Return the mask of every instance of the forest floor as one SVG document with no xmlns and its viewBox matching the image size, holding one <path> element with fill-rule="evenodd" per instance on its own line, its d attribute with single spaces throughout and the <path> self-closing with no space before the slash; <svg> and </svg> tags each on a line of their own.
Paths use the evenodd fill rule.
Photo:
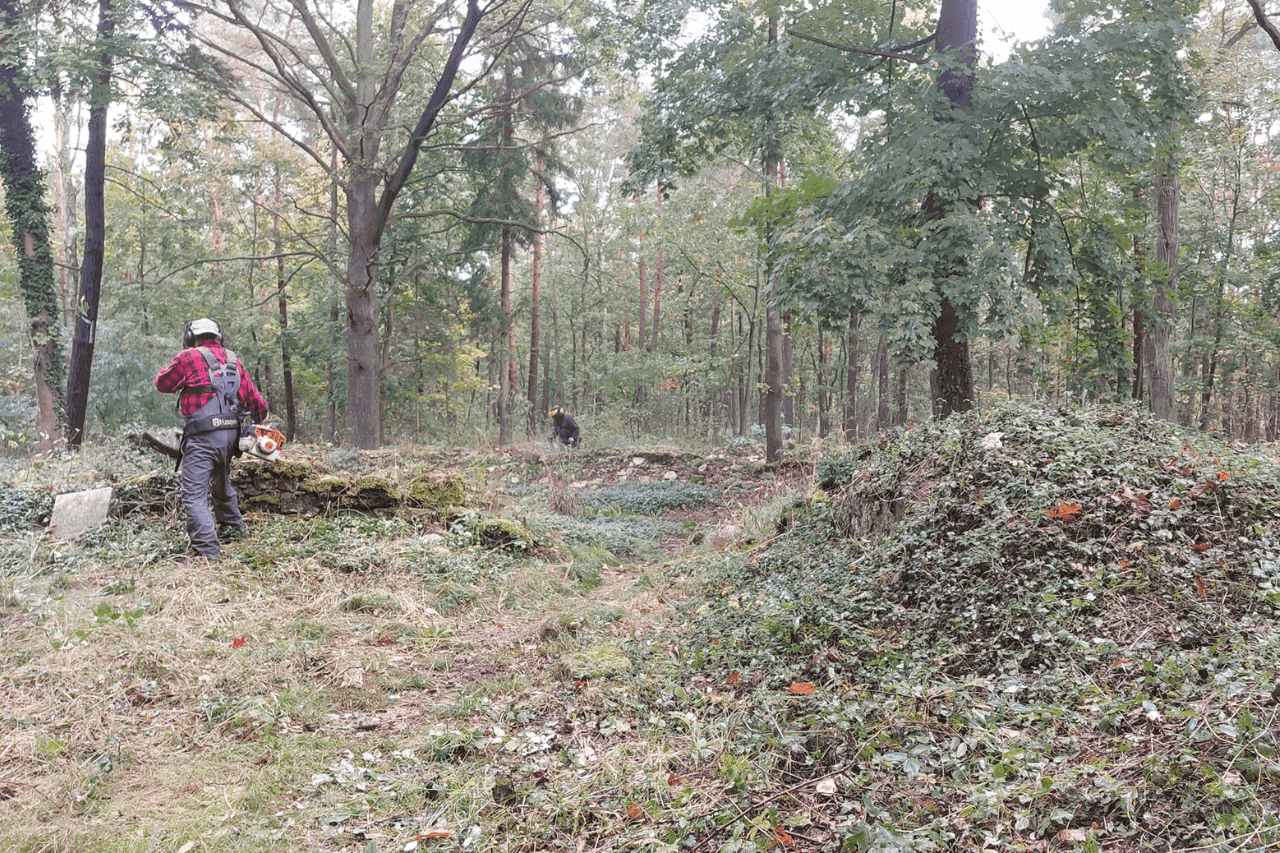
<svg viewBox="0 0 1280 853">
<path fill-rule="evenodd" d="M 0 849 L 25 853 L 386 853 L 390 851 L 1076 851 L 1266 851 L 1280 846 L 1280 462 L 1276 448 L 1220 442 L 1127 408 L 1047 409 L 1013 403 L 864 440 L 787 449 L 783 465 L 764 465 L 759 447 L 458 450 L 395 447 L 372 453 L 296 446 L 276 466 L 242 460 L 249 531 L 211 565 L 187 558 L 171 464 L 120 441 L 73 456 L 0 466 Z M 42 529 L 54 493 L 113 485 L 115 512 L 104 527 L 68 543 Z"/>
<path fill-rule="evenodd" d="M 172 479 L 164 460 L 105 448 L 95 460 L 46 463 L 13 477 L 0 615 L 5 665 L 0 776 L 0 847 L 8 851 L 355 851 L 423 849 L 610 849 L 615 830 L 644 819 L 637 812 L 668 784 L 698 740 L 695 721 L 676 721 L 681 736 L 646 741 L 653 724 L 640 716 L 654 681 L 635 674 L 621 643 L 675 649 L 683 618 L 674 606 L 684 595 L 683 552 L 743 547 L 771 505 L 812 488 L 812 465 L 764 466 L 756 448 L 745 446 L 729 455 L 658 448 L 561 451 L 527 447 L 501 453 L 415 449 L 328 455 L 329 471 L 396 480 L 428 468 L 466 481 L 465 506 L 451 510 L 299 517 L 248 511 L 248 536 L 225 545 L 222 561 L 206 565 L 185 555 L 181 520 L 173 496 L 69 543 L 20 522 L 42 495 L 114 483 L 124 496 L 141 475 Z M 485 539 L 484 521 L 512 518 L 529 540 Z M 321 450 L 292 446 L 286 458 L 320 460 Z M 570 516 L 547 513 L 547 502 L 569 503 Z M 613 502 L 591 506 L 591 496 L 612 491 Z"/>
</svg>

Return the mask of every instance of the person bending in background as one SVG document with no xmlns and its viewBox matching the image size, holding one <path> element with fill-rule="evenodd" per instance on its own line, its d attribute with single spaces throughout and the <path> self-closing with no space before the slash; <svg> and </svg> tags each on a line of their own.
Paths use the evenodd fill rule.
<svg viewBox="0 0 1280 853">
<path fill-rule="evenodd" d="M 552 441 L 558 441 L 570 447 L 578 447 L 580 439 L 580 430 L 575 420 L 561 407 L 557 406 L 549 411 L 547 415 L 553 419 L 553 433 L 551 437 Z"/>
<path fill-rule="evenodd" d="M 249 411 L 258 423 L 266 420 L 269 408 L 234 352 L 224 348 L 220 326 L 213 319 L 203 318 L 188 323 L 184 335 L 184 348 L 156 377 L 155 386 L 161 393 L 178 393 L 178 409 L 185 419 L 181 450 L 181 495 L 191 547 L 198 555 L 214 561 L 220 557 L 219 529 L 234 536 L 243 533 L 243 523 L 236 495 L 230 480 L 230 465 L 240 437 L 240 413 Z"/>
</svg>

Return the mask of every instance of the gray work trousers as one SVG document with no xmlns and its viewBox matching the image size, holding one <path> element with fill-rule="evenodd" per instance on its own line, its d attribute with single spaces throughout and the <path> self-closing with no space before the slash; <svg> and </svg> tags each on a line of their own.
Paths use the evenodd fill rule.
<svg viewBox="0 0 1280 853">
<path fill-rule="evenodd" d="M 229 476 L 233 449 L 238 439 L 237 430 L 220 430 L 186 437 L 183 443 L 180 483 L 187 530 L 192 547 L 198 554 L 214 559 L 220 557 L 220 545 L 217 534 L 217 527 L 239 527 L 243 524 L 237 498 Z"/>
</svg>

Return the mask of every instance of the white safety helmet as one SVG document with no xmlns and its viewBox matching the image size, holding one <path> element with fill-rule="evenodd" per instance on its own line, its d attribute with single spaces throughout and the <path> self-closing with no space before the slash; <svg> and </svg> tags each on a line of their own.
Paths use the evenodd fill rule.
<svg viewBox="0 0 1280 853">
<path fill-rule="evenodd" d="M 212 335 L 221 339 L 221 332 L 219 324 L 215 320 L 208 318 L 203 318 L 192 321 L 189 328 L 193 337 L 197 338 L 208 335 Z"/>
</svg>

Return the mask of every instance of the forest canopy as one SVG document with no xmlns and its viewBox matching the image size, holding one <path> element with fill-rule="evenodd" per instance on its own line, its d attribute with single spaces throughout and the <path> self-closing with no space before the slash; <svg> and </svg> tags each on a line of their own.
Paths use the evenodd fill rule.
<svg viewBox="0 0 1280 853">
<path fill-rule="evenodd" d="M 787 440 L 861 439 L 886 428 L 1004 400 L 1139 401 L 1159 417 L 1245 441 L 1274 440 L 1280 427 L 1276 164 L 1280 54 L 1276 13 L 1260 2 L 1052 1 L 1043 39 L 1000 44 L 977 23 L 983 0 L 869 3 L 596 2 L 493 0 L 430 5 L 403 0 L 161 0 L 59 5 L 0 2 L 4 189 L 11 239 L 0 260 L 1 442 L 16 452 L 177 420 L 151 381 L 180 345 L 183 324 L 202 315 L 218 319 L 291 439 L 371 447 L 402 442 L 507 444 L 546 436 L 550 408 L 565 407 L 582 426 L 585 441 L 760 439 L 775 459 Z"/>
</svg>

